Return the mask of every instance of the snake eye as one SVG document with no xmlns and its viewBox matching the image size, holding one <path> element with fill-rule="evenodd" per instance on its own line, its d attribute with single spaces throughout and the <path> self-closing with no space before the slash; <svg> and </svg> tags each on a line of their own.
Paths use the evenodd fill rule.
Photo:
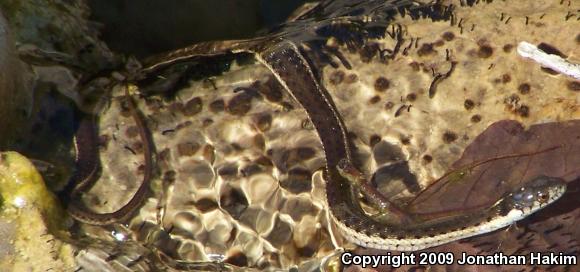
<svg viewBox="0 0 580 272">
<path fill-rule="evenodd" d="M 542 203 L 544 203 L 548 201 L 549 199 L 549 195 L 548 193 L 540 192 L 538 194 L 538 200 Z"/>
</svg>

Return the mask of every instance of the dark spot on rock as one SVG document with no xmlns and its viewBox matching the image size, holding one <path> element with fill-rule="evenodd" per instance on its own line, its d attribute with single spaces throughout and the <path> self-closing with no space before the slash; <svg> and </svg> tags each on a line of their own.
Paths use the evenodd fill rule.
<svg viewBox="0 0 580 272">
<path fill-rule="evenodd" d="M 512 94 L 504 99 L 504 103 L 506 107 L 507 110 L 522 117 L 528 117 L 529 115 L 529 107 L 520 103 L 520 97 L 516 94 Z"/>
<path fill-rule="evenodd" d="M 224 262 L 238 267 L 246 267 L 248 264 L 248 260 L 247 256 L 243 253 L 241 252 L 237 252 L 237 253 L 228 257 Z"/>
<path fill-rule="evenodd" d="M 509 83 L 511 80 L 511 76 L 508 74 L 503 74 L 501 77 L 502 84 L 503 83 Z"/>
<path fill-rule="evenodd" d="M 574 91 L 576 92 L 580 91 L 580 82 L 576 81 L 570 81 L 567 83 L 567 87 L 570 91 Z"/>
<path fill-rule="evenodd" d="M 517 108 L 516 112 L 519 116 L 524 117 L 528 117 L 529 115 L 530 108 L 526 105 L 521 105 L 521 106 Z"/>
<path fill-rule="evenodd" d="M 230 99 L 227 106 L 227 110 L 230 114 L 238 116 L 242 116 L 246 114 L 251 108 L 251 103 L 252 97 L 248 94 L 244 92 L 237 95 Z"/>
<path fill-rule="evenodd" d="M 455 38 L 455 34 L 452 32 L 448 31 L 448 32 L 443 33 L 442 38 L 446 41 L 450 41 L 454 39 Z"/>
<path fill-rule="evenodd" d="M 188 101 L 184 106 L 183 110 L 183 114 L 186 116 L 192 116 L 202 111 L 203 106 L 202 101 L 200 97 L 195 97 Z"/>
<path fill-rule="evenodd" d="M 138 130 L 137 126 L 131 126 L 126 129 L 125 134 L 128 138 L 133 138 L 139 135 L 139 128 Z"/>
<path fill-rule="evenodd" d="M 520 94 L 524 95 L 529 93 L 531 88 L 530 84 L 526 83 L 523 83 L 518 86 L 518 90 Z"/>
<path fill-rule="evenodd" d="M 411 93 L 406 96 L 407 101 L 408 101 L 412 102 L 416 100 L 417 96 L 415 93 Z"/>
<path fill-rule="evenodd" d="M 339 70 L 335 71 L 333 71 L 330 76 L 329 79 L 330 84 L 335 85 L 341 84 L 345 76 L 345 74 L 343 71 Z"/>
<path fill-rule="evenodd" d="M 263 156 L 260 156 L 259 158 L 254 161 L 256 163 L 262 166 L 270 167 L 274 165 L 273 164 L 271 160 L 267 157 Z"/>
<path fill-rule="evenodd" d="M 297 147 L 299 148 L 288 149 L 290 150 L 285 150 L 282 154 L 280 159 L 285 167 L 289 168 L 294 165 L 295 165 L 300 162 L 307 160 L 315 156 L 315 152 L 316 153 L 314 149 L 309 147 Z"/>
<path fill-rule="evenodd" d="M 256 174 L 263 172 L 261 167 L 258 165 L 254 164 L 250 164 L 240 169 L 240 172 L 243 177 L 249 177 Z"/>
<path fill-rule="evenodd" d="M 454 142 L 458 137 L 456 133 L 450 131 L 446 131 L 443 135 L 443 138 L 442 138 L 444 142 L 449 144 L 450 143 Z"/>
<path fill-rule="evenodd" d="M 403 145 L 409 145 L 410 143 L 410 138 L 405 136 L 402 136 L 400 140 Z"/>
<path fill-rule="evenodd" d="M 213 119 L 209 118 L 207 118 L 202 121 L 202 126 L 205 127 L 207 127 L 214 123 Z"/>
<path fill-rule="evenodd" d="M 178 102 L 174 102 L 168 106 L 169 111 L 174 112 L 182 112 L 184 107 L 184 105 L 182 103 Z"/>
<path fill-rule="evenodd" d="M 381 101 L 379 100 L 381 99 L 380 96 L 374 96 L 370 99 L 369 100 L 369 104 L 375 104 Z"/>
<path fill-rule="evenodd" d="M 409 62 L 409 66 L 415 71 L 420 71 L 420 64 L 418 62 L 414 61 L 410 63 Z"/>
<path fill-rule="evenodd" d="M 221 167 L 217 170 L 218 175 L 222 177 L 227 179 L 236 177 L 238 173 L 238 168 L 236 165 L 232 164 L 228 164 Z"/>
<path fill-rule="evenodd" d="M 355 74 L 350 74 L 347 76 L 346 77 L 344 81 L 347 84 L 351 84 L 357 81 L 358 81 L 358 76 Z"/>
<path fill-rule="evenodd" d="M 222 191 L 222 195 L 220 197 L 220 207 L 228 212 L 234 219 L 238 220 L 243 211 L 248 207 L 248 201 L 244 193 L 237 189 L 231 187 L 227 187 Z"/>
<path fill-rule="evenodd" d="M 505 44 L 503 47 L 503 51 L 506 53 L 510 53 L 513 49 L 514 46 L 511 44 Z"/>
<path fill-rule="evenodd" d="M 442 40 L 438 40 L 432 44 L 436 47 L 439 47 L 444 45 L 444 41 Z"/>
<path fill-rule="evenodd" d="M 365 63 L 369 63 L 377 54 L 378 51 L 379 53 L 379 48 L 378 44 L 374 43 L 363 45 L 359 51 L 359 55 L 362 62 Z"/>
<path fill-rule="evenodd" d="M 373 147 L 378 143 L 381 141 L 381 137 L 378 135 L 375 134 L 371 135 L 371 136 L 369 140 L 369 144 L 372 148 Z"/>
<path fill-rule="evenodd" d="M 557 55 L 565 59 L 568 57 L 555 47 L 549 44 L 543 42 L 537 45 L 538 49 L 539 49 L 549 54 L 556 55 Z"/>
<path fill-rule="evenodd" d="M 221 112 L 225 109 L 225 104 L 223 100 L 221 99 L 219 99 L 214 101 L 209 104 L 209 109 L 212 113 L 216 113 Z"/>
<path fill-rule="evenodd" d="M 297 248 L 296 250 L 299 256 L 306 257 L 311 257 L 316 253 L 316 249 L 312 247 L 308 246 L 304 246 L 306 247 Z"/>
<path fill-rule="evenodd" d="M 390 81 L 384 77 L 378 77 L 375 81 L 374 85 L 374 89 L 378 92 L 383 92 L 388 89 L 390 85 Z"/>
<path fill-rule="evenodd" d="M 280 182 L 280 186 L 284 188 L 290 192 L 295 194 L 299 194 L 305 192 L 309 192 L 312 187 L 311 175 L 313 174 L 308 170 L 303 168 L 297 167 L 289 170 L 287 179 Z"/>
<path fill-rule="evenodd" d="M 437 52 L 434 49 L 432 44 L 428 43 L 423 43 L 417 52 L 418 56 L 422 57 L 423 56 L 434 54 Z"/>
<path fill-rule="evenodd" d="M 258 81 L 254 83 L 251 87 L 257 89 L 259 93 L 263 95 L 268 101 L 273 102 L 279 102 L 282 100 L 283 96 L 282 89 L 283 87 L 279 84 L 277 80 L 272 77 L 270 77 L 266 82 L 262 84 Z"/>
<path fill-rule="evenodd" d="M 489 58 L 493 53 L 493 49 L 491 46 L 487 45 L 481 45 L 478 50 L 477 52 L 477 56 L 481 58 Z"/>
<path fill-rule="evenodd" d="M 262 132 L 268 131 L 271 128 L 272 118 L 270 114 L 260 114 L 262 115 L 258 115 L 255 120 L 256 127 Z"/>
<path fill-rule="evenodd" d="M 422 158 L 424 163 L 427 164 L 431 163 L 433 159 L 431 155 L 426 154 L 426 156 L 425 154 Z"/>
<path fill-rule="evenodd" d="M 390 101 L 389 101 L 385 103 L 385 110 L 390 110 L 394 107 L 394 103 Z"/>
<path fill-rule="evenodd" d="M 474 115 L 470 118 L 471 122 L 476 123 L 480 122 L 482 118 L 481 117 L 479 114 L 476 114 Z"/>
<path fill-rule="evenodd" d="M 467 98 L 464 102 L 464 106 L 466 110 L 470 110 L 474 108 L 475 104 L 472 100 L 468 99 Z"/>
<path fill-rule="evenodd" d="M 177 149 L 179 156 L 191 156 L 195 154 L 199 149 L 200 148 L 199 144 L 191 142 L 183 142 L 185 143 L 180 143 L 177 145 Z"/>
<path fill-rule="evenodd" d="M 218 204 L 213 200 L 205 198 L 195 202 L 194 206 L 200 211 L 203 213 L 206 213 L 214 210 L 218 208 Z"/>
</svg>

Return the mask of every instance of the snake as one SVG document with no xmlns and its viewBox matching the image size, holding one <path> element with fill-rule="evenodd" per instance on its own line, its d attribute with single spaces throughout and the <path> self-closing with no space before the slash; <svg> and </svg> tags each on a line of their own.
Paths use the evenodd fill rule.
<svg viewBox="0 0 580 272">
<path fill-rule="evenodd" d="M 145 123 L 145 121 L 127 87 L 125 90 L 125 98 L 130 114 L 138 129 L 141 140 L 143 143 L 144 168 L 143 178 L 137 190 L 132 198 L 125 204 L 115 211 L 107 213 L 100 213 L 92 211 L 83 205 L 79 200 L 81 194 L 89 189 L 98 181 L 99 177 L 100 162 L 99 158 L 97 132 L 97 119 L 95 115 L 83 116 L 76 131 L 73 142 L 75 151 L 75 170 L 62 193 L 69 202 L 67 206 L 67 212 L 75 219 L 86 224 L 97 225 L 107 225 L 125 220 L 135 213 L 145 200 L 148 194 L 154 167 L 152 145 L 152 140 Z"/>
<path fill-rule="evenodd" d="M 408 251 L 419 250 L 494 231 L 512 224 L 534 213 L 559 199 L 566 192 L 566 184 L 563 179 L 541 175 L 533 178 L 523 186 L 506 194 L 491 206 L 476 211 L 442 219 L 416 223 L 409 225 L 403 224 L 399 225 L 389 224 L 368 215 L 363 211 L 358 203 L 357 189 L 361 186 L 371 186 L 364 182 L 362 173 L 354 166 L 347 130 L 336 107 L 327 91 L 320 85 L 308 62 L 294 43 L 288 41 L 276 44 L 260 54 L 258 59 L 269 68 L 284 88 L 304 109 L 316 130 L 321 141 L 326 159 L 326 164 L 324 176 L 326 181 L 326 201 L 330 218 L 347 240 L 364 247 L 387 250 Z M 375 189 L 363 188 L 367 193 L 366 197 L 377 203 L 380 209 L 392 212 L 403 222 L 413 217 L 375 193 Z"/>
<path fill-rule="evenodd" d="M 271 40 L 248 40 L 223 44 L 203 43 L 166 54 L 143 68 L 143 73 L 149 73 L 177 62 L 196 58 L 218 55 L 226 51 L 230 53 L 253 53 L 257 60 L 268 68 L 283 87 L 302 107 L 313 125 L 321 142 L 326 160 L 324 174 L 326 195 L 325 200 L 330 220 L 347 240 L 360 246 L 385 250 L 412 251 L 433 247 L 466 238 L 491 232 L 510 225 L 538 211 L 562 197 L 566 191 L 566 182 L 560 178 L 540 175 L 529 180 L 525 185 L 505 194 L 493 204 L 475 211 L 463 213 L 434 220 L 423 220 L 418 216 L 407 212 L 390 202 L 366 181 L 362 172 L 355 167 L 346 126 L 330 95 L 319 82 L 307 59 L 294 42 L 278 38 Z M 150 179 L 151 160 L 145 159 L 146 171 L 144 180 L 134 197 L 127 204 L 117 211 L 109 214 L 98 214 L 73 206 L 68 210 L 78 220 L 93 224 L 105 224 L 124 218 L 143 201 Z M 383 212 L 391 213 L 399 224 L 393 224 L 367 214 L 361 207 L 359 199 L 360 192 Z M 138 125 L 145 143 L 151 143 L 144 132 L 145 128 L 142 120 L 136 112 L 133 102 L 129 102 L 130 108 Z M 92 179 L 91 170 L 86 170 L 81 179 Z M 146 157 L 150 157 L 150 151 L 146 149 Z"/>
</svg>

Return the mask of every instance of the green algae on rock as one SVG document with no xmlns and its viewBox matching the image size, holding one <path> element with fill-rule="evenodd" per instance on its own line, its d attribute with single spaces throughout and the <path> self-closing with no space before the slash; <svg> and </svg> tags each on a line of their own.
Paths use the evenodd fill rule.
<svg viewBox="0 0 580 272">
<path fill-rule="evenodd" d="M 0 212 L 0 232 L 3 238 L 0 242 L 0 268 L 5 269 L 10 268 L 10 271 L 46 271 L 50 269 L 57 271 L 64 271 L 71 270 L 74 266 L 72 247 L 57 239 L 54 235 L 61 231 L 66 218 L 55 196 L 47 189 L 42 178 L 31 162 L 23 156 L 15 152 L 0 153 L 0 194 L 2 201 Z"/>
</svg>

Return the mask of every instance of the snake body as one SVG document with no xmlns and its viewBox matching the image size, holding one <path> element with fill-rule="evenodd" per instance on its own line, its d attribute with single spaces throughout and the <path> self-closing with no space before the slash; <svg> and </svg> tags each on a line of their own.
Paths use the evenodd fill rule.
<svg viewBox="0 0 580 272">
<path fill-rule="evenodd" d="M 105 225 L 117 222 L 126 219 L 137 210 L 146 199 L 153 173 L 152 142 L 143 118 L 137 108 L 136 104 L 127 88 L 125 96 L 130 114 L 136 125 L 139 131 L 140 138 L 143 143 L 144 165 L 143 179 L 134 195 L 129 201 L 116 211 L 108 213 L 100 213 L 94 212 L 88 209 L 77 200 L 82 192 L 89 189 L 99 178 L 98 174 L 100 166 L 98 155 L 98 143 L 96 131 L 96 121 L 94 116 L 85 116 L 81 120 L 74 139 L 74 143 L 76 154 L 76 170 L 64 191 L 68 198 L 73 203 L 68 203 L 67 210 L 70 215 L 77 220 L 88 224 L 97 225 Z"/>
</svg>

